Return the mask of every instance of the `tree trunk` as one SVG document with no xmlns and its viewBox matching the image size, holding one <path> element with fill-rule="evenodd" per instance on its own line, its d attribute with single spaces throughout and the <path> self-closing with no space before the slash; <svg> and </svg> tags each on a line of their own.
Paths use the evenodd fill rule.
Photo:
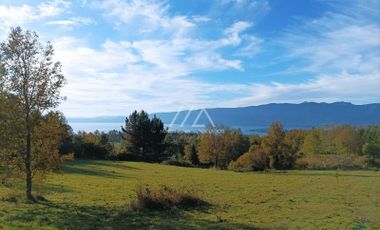
<svg viewBox="0 0 380 230">
<path fill-rule="evenodd" d="M 31 129 L 29 116 L 28 114 L 26 118 L 27 126 L 27 134 L 26 153 L 25 163 L 26 181 L 26 196 L 28 200 L 32 200 L 33 199 L 32 192 L 32 181 L 31 162 Z"/>
</svg>

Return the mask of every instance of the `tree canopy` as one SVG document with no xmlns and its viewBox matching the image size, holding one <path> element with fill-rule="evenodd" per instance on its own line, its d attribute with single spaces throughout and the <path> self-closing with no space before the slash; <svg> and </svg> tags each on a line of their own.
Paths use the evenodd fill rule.
<svg viewBox="0 0 380 230">
<path fill-rule="evenodd" d="M 60 90 L 63 86 L 65 82 L 65 78 L 62 73 L 60 62 L 53 62 L 54 49 L 50 42 L 43 46 L 39 41 L 39 37 L 35 32 L 27 31 L 23 31 L 20 27 L 12 28 L 7 39 L 0 44 L 0 88 L 4 98 L 8 101 L 7 111 L 8 115 L 2 122 L 8 124 L 3 126 L 4 131 L 11 140 L 3 140 L 4 144 L 9 143 L 13 143 L 12 151 L 3 151 L 3 154 L 8 154 L 18 159 L 11 162 L 25 173 L 26 185 L 26 195 L 30 200 L 32 197 L 32 179 L 34 171 L 46 171 L 46 168 L 42 169 L 33 164 L 35 158 L 44 155 L 41 153 L 51 153 L 52 149 L 57 147 L 56 141 L 49 140 L 55 136 L 55 129 L 48 129 L 47 124 L 55 126 L 51 115 L 43 116 L 45 112 L 57 106 L 61 100 Z M 43 127 L 46 129 L 43 136 L 38 130 Z M 45 139 L 42 145 L 41 138 Z M 54 132 L 49 134 L 49 131 Z"/>
</svg>

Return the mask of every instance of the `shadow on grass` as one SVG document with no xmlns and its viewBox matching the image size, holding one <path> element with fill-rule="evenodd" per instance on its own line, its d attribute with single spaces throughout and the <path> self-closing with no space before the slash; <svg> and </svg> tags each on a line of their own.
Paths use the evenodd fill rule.
<svg viewBox="0 0 380 230">
<path fill-rule="evenodd" d="M 64 173 L 67 174 L 78 174 L 82 175 L 95 176 L 111 178 L 122 178 L 126 176 L 121 175 L 118 173 L 112 170 L 109 171 L 107 170 L 98 169 L 84 168 L 77 165 L 65 165 L 64 168 Z"/>
<path fill-rule="evenodd" d="M 313 170 L 304 170 L 301 174 L 300 171 L 295 172 L 289 171 L 275 171 L 267 172 L 265 173 L 271 174 L 275 174 L 291 176 L 322 176 L 337 177 L 335 176 L 344 177 L 364 177 L 362 178 L 375 177 L 373 178 L 379 177 L 380 179 L 380 174 L 378 175 L 366 175 L 354 174 L 350 173 L 350 174 L 345 173 L 345 171 L 338 171 L 338 173 L 337 175 L 335 170 L 323 171 L 321 172 L 323 173 L 313 172 Z"/>
<path fill-rule="evenodd" d="M 103 166 L 107 167 L 124 169 L 129 170 L 141 170 L 138 168 L 134 167 L 123 164 L 124 163 L 123 161 L 101 160 L 88 160 L 80 159 L 78 160 L 77 160 L 66 163 L 66 165 L 74 165 L 81 166 L 79 165 Z"/>
<path fill-rule="evenodd" d="M 66 185 L 59 185 L 55 184 L 45 183 L 43 185 L 38 188 L 35 189 L 38 191 L 45 191 L 51 193 L 65 193 L 72 192 L 76 191 L 74 189 L 70 188 Z"/>
<path fill-rule="evenodd" d="M 227 230 L 232 229 L 260 229 L 250 225 L 233 223 L 226 220 L 220 219 L 216 216 L 212 216 L 211 220 L 207 220 L 194 217 L 192 212 L 187 212 L 183 210 L 175 209 L 163 212 L 156 211 L 152 212 L 128 212 L 120 214 L 113 218 L 112 229 L 118 230 L 127 229 L 160 229 L 177 230 L 189 229 L 193 230 L 204 229 Z M 197 209 L 198 213 L 201 211 Z"/>
<path fill-rule="evenodd" d="M 61 229 L 113 229 L 117 230 L 126 229 L 220 229 L 224 230 L 231 229 L 259 229 L 249 225 L 231 223 L 226 220 L 218 220 L 215 216 L 213 220 L 206 220 L 193 217 L 194 211 L 209 213 L 203 209 L 194 209 L 190 212 L 182 209 L 174 209 L 169 211 L 151 212 L 120 212 L 120 208 L 110 207 L 109 208 L 96 206 L 83 206 L 65 203 L 52 203 L 48 201 L 42 201 L 32 204 L 25 204 L 26 208 L 18 209 L 17 213 L 8 214 L 5 220 L 4 224 L 10 228 L 18 229 L 32 226 L 39 228 L 47 227 Z"/>
</svg>

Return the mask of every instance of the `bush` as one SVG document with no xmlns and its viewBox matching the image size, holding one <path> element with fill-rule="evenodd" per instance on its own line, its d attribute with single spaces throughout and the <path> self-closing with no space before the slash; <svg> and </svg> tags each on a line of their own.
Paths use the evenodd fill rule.
<svg viewBox="0 0 380 230">
<path fill-rule="evenodd" d="M 192 167 L 194 166 L 190 163 L 186 161 L 171 160 L 167 160 L 162 162 L 161 163 L 161 164 L 168 165 L 176 166 L 185 167 Z"/>
<path fill-rule="evenodd" d="M 260 148 L 255 148 L 257 149 L 251 149 L 252 152 L 246 153 L 241 156 L 235 161 L 231 161 L 228 168 L 230 170 L 239 171 L 260 170 L 265 170 L 269 168 L 269 156 L 264 150 Z"/>
<path fill-rule="evenodd" d="M 176 207 L 183 207 L 181 208 L 194 207 L 199 206 L 207 204 L 199 195 L 197 192 L 192 189 L 186 188 L 177 189 L 166 186 L 162 186 L 157 189 L 153 189 L 148 186 L 139 186 L 136 191 L 137 195 L 137 199 L 128 205 L 127 204 L 125 211 L 140 211 L 145 210 L 149 211 L 162 210 L 167 210 Z"/>
<path fill-rule="evenodd" d="M 247 171 L 252 170 L 252 161 L 251 156 L 249 153 L 245 153 L 239 157 L 236 161 L 231 161 L 228 167 L 229 170 L 238 171 Z"/>
<path fill-rule="evenodd" d="M 296 161 L 296 167 L 300 169 L 355 169 L 359 169 L 367 167 L 366 158 L 362 156 L 349 155 L 327 154 L 321 154 L 317 155 L 305 156 Z"/>
<path fill-rule="evenodd" d="M 255 170 L 265 170 L 269 168 L 269 165 L 270 161 L 269 156 L 263 149 L 259 148 L 256 148 L 258 149 L 253 150 L 251 158 L 252 164 L 252 168 Z"/>
</svg>

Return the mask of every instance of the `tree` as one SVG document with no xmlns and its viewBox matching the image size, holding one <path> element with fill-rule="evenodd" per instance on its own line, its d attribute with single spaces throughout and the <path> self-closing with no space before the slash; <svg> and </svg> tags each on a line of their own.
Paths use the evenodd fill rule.
<svg viewBox="0 0 380 230">
<path fill-rule="evenodd" d="M 194 143 L 190 143 L 190 144 L 185 145 L 185 149 L 184 150 L 185 154 L 184 159 L 194 165 L 198 165 L 200 163 L 199 160 L 196 148 L 196 145 Z"/>
<path fill-rule="evenodd" d="M 302 152 L 306 155 L 318 155 L 323 153 L 322 139 L 321 136 L 321 130 L 317 129 L 312 129 L 305 137 L 304 142 L 302 146 Z"/>
<path fill-rule="evenodd" d="M 378 171 L 380 167 L 380 144 L 366 143 L 363 145 L 363 149 L 362 151 L 367 158 L 368 164 L 377 168 Z"/>
<path fill-rule="evenodd" d="M 136 160 L 140 160 L 150 162 L 157 162 L 162 161 L 164 157 L 165 143 L 165 139 L 167 132 L 164 128 L 163 122 L 158 118 L 154 116 L 151 120 L 147 113 L 143 110 L 140 112 L 135 111 L 125 119 L 125 127 L 122 128 L 122 132 L 124 133 L 124 142 L 125 150 L 126 154 L 132 156 L 132 158 Z"/>
<path fill-rule="evenodd" d="M 361 138 L 359 134 L 352 126 L 348 125 L 345 125 L 340 127 L 336 127 L 332 130 L 333 134 L 333 144 L 335 149 L 335 153 L 337 154 L 344 155 L 360 155 L 361 151 L 362 141 L 361 143 Z"/>
<path fill-rule="evenodd" d="M 198 156 L 201 164 L 214 165 L 214 167 L 219 167 L 221 166 L 220 162 L 223 154 L 223 149 L 224 147 L 222 142 L 220 136 L 225 130 L 225 128 L 221 126 L 217 126 L 213 127 L 209 126 L 206 130 L 206 132 L 201 135 L 199 144 L 198 149 Z"/>
<path fill-rule="evenodd" d="M 149 157 L 148 161 L 162 161 L 164 157 L 163 152 L 164 154 L 165 148 L 165 138 L 167 134 L 167 131 L 165 130 L 163 122 L 158 118 L 154 115 L 154 116 L 150 121 L 150 130 L 148 142 L 149 143 L 148 148 Z"/>
<path fill-rule="evenodd" d="M 63 142 L 63 140 L 67 135 L 66 130 L 61 121 L 61 114 L 57 112 L 49 112 L 47 115 L 37 117 L 39 118 L 33 129 L 33 139 L 31 143 L 31 150 L 32 154 L 30 160 L 31 176 L 33 179 L 38 177 L 43 178 L 47 173 L 59 171 L 62 163 L 61 156 L 59 150 Z M 14 176 L 18 177 L 25 173 L 25 156 L 23 155 L 25 139 L 23 133 L 18 131 L 23 128 L 21 123 L 18 122 L 13 119 L 7 118 L 8 124 L 12 125 L 6 125 L 4 131 L 6 138 L 0 141 L 0 162 L 3 162 L 3 166 L 6 170 L 7 174 L 6 177 Z"/>
<path fill-rule="evenodd" d="M 235 160 L 238 158 L 249 149 L 249 140 L 242 135 L 240 130 L 228 129 L 222 126 L 216 126 L 214 127 L 209 127 L 204 134 L 201 135 L 200 141 L 198 149 L 198 154 L 200 162 L 204 164 L 212 164 L 216 167 L 221 168 L 226 168 L 230 162 L 230 161 Z"/>
<path fill-rule="evenodd" d="M 229 129 L 231 130 L 226 130 L 221 136 L 224 148 L 223 151 L 223 157 L 224 161 L 223 163 L 226 167 L 231 160 L 236 160 L 243 154 L 248 151 L 250 146 L 249 143 L 249 139 L 243 136 L 240 130 L 238 129 Z"/>
<path fill-rule="evenodd" d="M 269 155 L 270 161 L 270 168 L 281 168 L 280 161 L 280 157 L 282 153 L 283 149 L 283 144 L 285 136 L 285 132 L 280 122 L 274 122 L 269 127 L 267 136 L 263 139 L 262 146 L 265 152 Z"/>
<path fill-rule="evenodd" d="M 286 134 L 280 122 L 274 122 L 269 127 L 267 136 L 263 139 L 261 147 L 269 156 L 270 161 L 270 168 L 277 169 L 289 169 L 293 167 L 297 158 L 297 149 L 295 148 L 299 146 L 299 140 L 292 143 L 289 139 L 293 134 L 288 135 L 288 138 L 286 138 Z"/>
<path fill-rule="evenodd" d="M 380 123 L 379 125 L 371 126 L 368 127 L 363 130 L 362 129 L 361 135 L 364 143 L 377 144 L 379 144 L 380 142 Z"/>
<path fill-rule="evenodd" d="M 251 157 L 252 167 L 255 170 L 264 170 L 268 168 L 269 168 L 270 160 L 269 155 L 261 148 L 257 148 L 252 151 L 254 152 L 250 152 Z"/>
<path fill-rule="evenodd" d="M 31 168 L 33 177 L 38 176 L 43 176 L 49 172 L 55 172 L 59 171 L 62 162 L 60 157 L 59 150 L 63 143 L 64 138 L 68 135 L 66 131 L 67 131 L 62 120 L 63 115 L 58 112 L 50 112 L 41 118 L 38 123 L 34 128 L 33 132 L 34 136 L 34 140 L 32 144 Z"/>
<path fill-rule="evenodd" d="M 106 133 L 97 131 L 93 132 L 78 132 L 78 134 L 73 134 L 71 142 L 71 146 L 68 146 L 74 154 L 75 158 L 94 159 L 105 159 L 110 156 L 113 149 L 111 144 Z"/>
<path fill-rule="evenodd" d="M 301 149 L 304 142 L 305 137 L 307 132 L 304 130 L 297 129 L 293 130 L 287 131 L 284 139 L 284 143 L 289 147 L 289 151 L 298 155 L 302 155 Z"/>
<path fill-rule="evenodd" d="M 26 182 L 26 195 L 28 199 L 32 199 L 32 157 L 37 153 L 33 146 L 34 143 L 38 142 L 38 138 L 36 135 L 36 128 L 42 119 L 41 114 L 48 110 L 57 106 L 61 100 L 60 91 L 65 82 L 65 79 L 61 72 L 61 63 L 53 61 L 54 50 L 52 45 L 48 42 L 44 47 L 39 41 L 36 33 L 29 31 L 23 31 L 19 26 L 11 30 L 7 40 L 1 43 L 0 47 L 1 83 L 0 83 L 3 93 L 14 101 L 14 109 L 18 111 L 15 117 L 9 118 L 22 127 L 17 130 L 18 134 L 12 134 L 17 136 L 20 140 L 17 144 L 17 153 L 22 156 Z"/>
</svg>

